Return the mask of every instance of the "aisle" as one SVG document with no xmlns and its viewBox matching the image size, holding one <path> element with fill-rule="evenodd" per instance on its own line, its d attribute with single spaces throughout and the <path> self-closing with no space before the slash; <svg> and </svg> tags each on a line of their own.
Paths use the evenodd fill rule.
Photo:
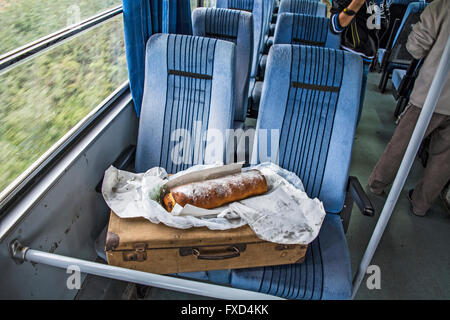
<svg viewBox="0 0 450 320">
<path fill-rule="evenodd" d="M 372 262 L 381 268 L 381 290 L 368 290 L 364 279 L 356 299 L 450 299 L 450 217 L 439 198 L 426 217 L 416 217 L 410 211 L 409 202 L 407 198 L 407 190 L 412 189 L 423 171 L 422 166 L 416 161 L 388 226 Z M 351 174 L 358 177 L 364 188 L 367 184 L 368 177 L 389 140 L 395 128 L 392 117 L 395 106 L 395 101 L 390 90 L 390 83 L 385 94 L 380 94 L 376 87 L 381 75 L 377 73 L 370 73 L 369 78 L 365 104 L 361 121 L 358 128 L 352 157 Z M 347 236 L 352 262 L 352 272 L 356 271 L 373 229 L 383 206 L 383 200 L 374 202 L 378 214 L 373 218 L 363 216 L 354 208 Z"/>
</svg>

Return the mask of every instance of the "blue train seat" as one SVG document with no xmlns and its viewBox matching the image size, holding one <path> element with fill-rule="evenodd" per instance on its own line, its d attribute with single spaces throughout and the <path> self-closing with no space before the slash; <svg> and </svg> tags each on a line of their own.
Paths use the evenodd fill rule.
<svg viewBox="0 0 450 320">
<path fill-rule="evenodd" d="M 317 1 L 311 0 L 282 0 L 280 4 L 279 10 L 278 14 L 284 13 L 289 12 L 287 13 L 307 14 L 317 16 L 326 17 L 327 9 L 326 4 Z"/>
<path fill-rule="evenodd" d="M 328 48 L 339 49 L 340 45 L 340 35 L 334 34 L 331 31 L 329 27 L 329 19 L 325 17 L 321 17 L 302 14 L 283 13 L 279 15 L 274 38 L 274 44 L 288 44 L 307 45 L 324 47 Z"/>
<path fill-rule="evenodd" d="M 329 20 L 328 18 L 302 14 L 284 13 L 279 13 L 274 39 L 274 44 L 295 44 L 300 45 L 304 44 L 308 45 L 339 49 L 340 45 L 340 34 L 333 34 L 329 28 Z M 265 71 L 267 60 L 267 55 L 263 55 L 260 62 L 260 74 L 262 79 Z M 254 101 L 260 101 L 259 97 L 256 97 L 256 93 L 260 94 L 261 90 L 255 91 L 254 94 Z"/>
<path fill-rule="evenodd" d="M 252 78 L 255 78 L 257 74 L 260 54 L 261 49 L 263 45 L 264 33 L 263 35 L 264 21 L 264 7 L 263 0 L 216 0 L 216 8 L 224 8 L 236 10 L 246 11 L 252 13 L 253 17 L 253 24 L 254 28 L 253 35 L 253 53 L 251 75 Z"/>
<path fill-rule="evenodd" d="M 380 49 L 378 52 L 378 62 L 381 66 L 382 76 L 380 80 L 379 87 L 380 91 L 384 92 L 388 81 L 394 69 L 401 69 L 406 70 L 410 64 L 413 58 L 406 49 L 406 45 L 407 39 L 412 29 L 412 26 L 419 21 L 420 15 L 428 4 L 423 2 L 410 2 L 397 31 L 392 30 L 391 36 L 386 49 Z"/>
<path fill-rule="evenodd" d="M 347 299 L 351 297 L 352 283 L 350 258 L 342 221 L 339 213 L 347 209 L 350 183 L 349 174 L 352 148 L 359 107 L 359 99 L 362 76 L 362 61 L 359 56 L 340 50 L 318 47 L 290 45 L 274 45 L 270 50 L 260 109 L 260 116 L 257 123 L 252 163 L 259 162 L 258 138 L 272 129 L 279 130 L 279 143 L 278 150 L 270 150 L 271 141 L 268 146 L 268 154 L 275 152 L 282 167 L 296 173 L 301 179 L 309 196 L 318 198 L 323 202 L 327 214 L 318 237 L 309 245 L 304 263 L 279 266 L 202 272 L 180 275 L 229 285 L 238 288 L 262 292 L 293 299 Z"/>
<path fill-rule="evenodd" d="M 144 93 L 139 126 L 135 165 L 136 172 L 144 172 L 150 168 L 157 166 L 163 167 L 170 173 L 175 173 L 196 164 L 224 161 L 225 152 L 219 155 L 220 159 L 216 159 L 197 144 L 204 144 L 201 139 L 205 132 L 211 133 L 211 129 L 219 130 L 224 135 L 226 130 L 232 128 L 234 117 L 234 84 L 235 62 L 235 45 L 231 42 L 202 37 L 170 34 L 155 34 L 148 40 L 146 48 L 146 60 Z M 173 146 L 181 142 L 173 141 L 172 133 L 177 129 L 185 129 L 191 138 L 191 144 L 184 147 L 181 161 L 172 157 Z M 212 138 L 208 136 L 208 142 Z"/>
<path fill-rule="evenodd" d="M 294 172 L 301 178 L 309 197 L 318 197 L 324 204 L 327 214 L 319 236 L 309 247 L 305 263 L 273 267 L 232 270 L 231 283 L 233 287 L 260 291 L 288 298 L 339 299 L 349 298 L 351 293 L 351 272 L 349 254 L 341 221 L 338 214 L 343 208 L 347 190 L 352 147 L 358 112 L 359 92 L 362 76 L 362 61 L 360 57 L 340 50 L 308 46 L 284 45 L 274 45 L 269 55 L 265 81 L 261 100 L 253 158 L 256 163 L 259 155 L 258 145 L 259 129 L 280 130 L 278 157 L 280 166 Z M 345 91 L 346 95 L 341 95 L 340 91 Z"/>
<path fill-rule="evenodd" d="M 233 42 L 236 46 L 236 61 L 235 74 L 236 78 L 235 85 L 235 121 L 241 122 L 241 127 L 246 118 L 248 101 L 248 95 L 250 75 L 253 55 L 253 19 L 252 14 L 247 12 L 220 8 L 196 8 L 192 14 L 193 26 L 193 36 L 199 36 L 220 39 Z"/>
</svg>

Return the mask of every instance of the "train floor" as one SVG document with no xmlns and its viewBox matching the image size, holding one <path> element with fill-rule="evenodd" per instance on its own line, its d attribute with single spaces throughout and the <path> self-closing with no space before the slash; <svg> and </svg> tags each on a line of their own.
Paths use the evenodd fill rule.
<svg viewBox="0 0 450 320">
<path fill-rule="evenodd" d="M 411 213 L 407 193 L 420 178 L 423 168 L 417 160 L 411 172 L 371 264 L 378 266 L 380 271 L 380 288 L 368 289 L 366 276 L 357 294 L 355 299 L 450 299 L 450 215 L 439 198 L 425 217 L 417 217 Z M 377 88 L 380 77 L 379 73 L 371 73 L 369 77 L 365 103 L 362 116 L 356 134 L 350 174 L 358 177 L 362 185 L 366 186 L 370 174 L 395 129 L 393 114 L 396 103 L 390 90 L 390 83 L 384 95 L 380 93 Z M 384 204 L 384 200 L 370 195 L 376 210 L 376 217 L 365 217 L 354 207 L 347 235 L 353 273 L 357 269 Z M 89 277 L 76 298 L 81 299 L 136 299 L 135 285 L 94 277 Z M 142 299 L 206 299 L 202 297 L 155 288 L 149 288 L 139 293 Z"/>
<path fill-rule="evenodd" d="M 371 264 L 379 266 L 381 275 L 381 289 L 375 289 L 369 290 L 365 279 L 358 292 L 356 299 L 450 299 L 450 216 L 441 199 L 437 199 L 434 205 L 425 217 L 419 217 L 412 214 L 407 196 L 408 190 L 414 187 L 419 180 L 423 171 L 420 161 L 416 160 Z M 370 173 L 383 152 L 395 129 L 393 114 L 396 103 L 393 97 L 390 83 L 384 95 L 380 93 L 377 87 L 381 75 L 377 73 L 371 73 L 369 77 L 366 97 L 361 121 L 357 129 L 350 173 L 358 177 L 364 187 L 367 183 Z M 352 262 L 352 272 L 356 271 L 384 204 L 384 200 L 371 196 L 377 215 L 373 218 L 363 216 L 354 208 L 347 234 L 347 238 Z"/>
</svg>

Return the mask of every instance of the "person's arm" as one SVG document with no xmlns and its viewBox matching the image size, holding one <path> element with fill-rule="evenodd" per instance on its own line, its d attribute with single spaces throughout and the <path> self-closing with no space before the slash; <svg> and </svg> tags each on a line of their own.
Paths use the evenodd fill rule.
<svg viewBox="0 0 450 320">
<path fill-rule="evenodd" d="M 331 9 L 331 15 L 330 19 L 331 23 L 331 30 L 335 33 L 339 33 L 343 31 L 351 22 L 357 13 L 365 3 L 365 0 L 352 0 L 347 7 L 342 7 L 339 3 Z M 349 15 L 344 12 L 345 9 L 347 9 L 355 12 L 355 15 Z M 335 3 L 337 2 L 333 2 L 333 4 Z"/>
<path fill-rule="evenodd" d="M 344 28 L 348 26 L 355 16 L 356 15 L 350 16 L 343 12 L 342 11 L 339 15 L 339 24 Z M 348 6 L 347 8 L 350 10 L 354 11 L 356 13 L 358 12 L 365 2 L 365 0 L 353 0 Z"/>
<path fill-rule="evenodd" d="M 428 53 L 436 40 L 438 28 L 437 29 L 438 22 L 435 16 L 436 12 L 435 11 L 436 6 L 433 2 L 425 8 L 420 17 L 420 21 L 414 25 L 411 32 L 408 37 L 406 47 L 408 51 L 415 59 L 419 59 L 425 57 Z"/>
</svg>

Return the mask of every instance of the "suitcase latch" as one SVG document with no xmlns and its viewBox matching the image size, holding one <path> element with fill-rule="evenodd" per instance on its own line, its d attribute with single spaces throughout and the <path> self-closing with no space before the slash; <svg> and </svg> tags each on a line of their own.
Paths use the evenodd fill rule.
<svg viewBox="0 0 450 320">
<path fill-rule="evenodd" d="M 144 243 L 137 243 L 133 246 L 135 251 L 131 251 L 123 252 L 123 260 L 126 261 L 134 261 L 141 262 L 146 260 L 147 258 L 147 254 L 146 249 L 147 245 Z"/>
</svg>

